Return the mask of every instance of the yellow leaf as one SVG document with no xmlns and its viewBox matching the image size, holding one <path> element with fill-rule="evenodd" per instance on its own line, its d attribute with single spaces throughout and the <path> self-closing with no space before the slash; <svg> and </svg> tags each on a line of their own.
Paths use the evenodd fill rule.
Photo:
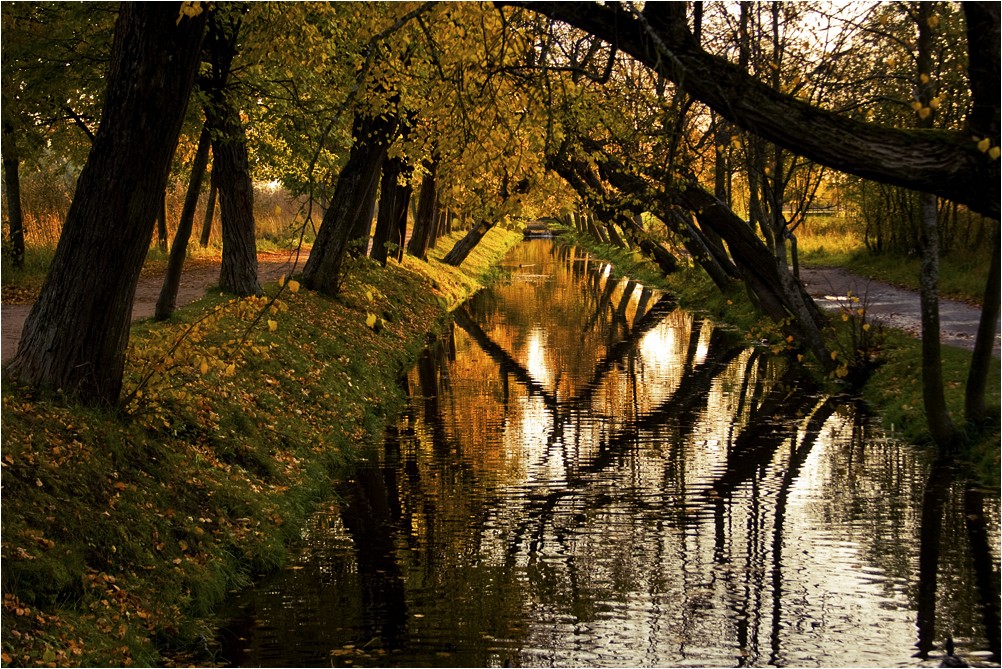
<svg viewBox="0 0 1002 669">
<path fill-rule="evenodd" d="M 930 108 L 934 109 L 938 109 L 941 105 L 941 101 L 939 97 L 934 97 L 929 100 L 929 104 Z"/>
<path fill-rule="evenodd" d="M 838 352 L 836 351 L 832 351 L 830 354 L 830 356 L 832 360 L 836 360 L 838 356 Z"/>
<path fill-rule="evenodd" d="M 295 280 L 290 280 L 288 283 L 288 288 L 290 292 L 295 293 L 299 290 L 300 286 L 299 282 Z"/>
<path fill-rule="evenodd" d="M 269 331 L 273 332 L 277 330 L 278 324 L 276 321 L 272 320 L 268 320 L 267 322 L 269 330 Z"/>
<path fill-rule="evenodd" d="M 233 376 L 235 373 L 235 365 L 234 363 L 230 363 L 226 368 L 225 373 L 226 376 Z"/>
<path fill-rule="evenodd" d="M 377 320 L 376 314 L 368 313 L 366 320 L 366 325 L 370 328 L 374 328 Z"/>
<path fill-rule="evenodd" d="M 286 280 L 286 276 L 284 274 L 280 276 L 278 280 L 278 284 L 280 287 L 284 286 Z"/>
<path fill-rule="evenodd" d="M 998 159 L 1002 150 L 997 146 L 991 148 L 988 152 L 989 157 L 993 160 Z"/>
<path fill-rule="evenodd" d="M 918 115 L 921 119 L 925 119 L 929 117 L 932 111 L 929 107 L 923 107 L 918 110 Z"/>
<path fill-rule="evenodd" d="M 207 373 L 209 369 L 209 366 L 206 360 L 203 359 L 200 364 L 199 369 L 200 373 L 203 375 Z"/>
<path fill-rule="evenodd" d="M 373 293 L 370 291 L 366 291 L 366 296 L 368 301 L 371 302 L 373 301 L 374 297 L 373 298 Z"/>
<path fill-rule="evenodd" d="M 922 84 L 927 84 L 930 80 L 930 76 L 926 73 L 921 73 L 919 79 Z"/>
<path fill-rule="evenodd" d="M 282 215 L 283 211 L 280 205 L 276 205 L 274 209 L 274 213 L 277 217 L 278 216 Z"/>
<path fill-rule="evenodd" d="M 990 139 L 986 137 L 978 142 L 977 147 L 981 152 L 987 152 L 991 144 Z"/>
<path fill-rule="evenodd" d="M 921 110 L 923 106 L 921 102 L 917 101 L 913 101 L 911 104 L 911 108 L 915 111 L 917 111 Z"/>
<path fill-rule="evenodd" d="M 939 24 L 940 19 L 939 19 L 938 15 L 933 14 L 928 17 L 927 23 L 930 28 L 936 28 Z"/>
<path fill-rule="evenodd" d="M 858 310 L 857 308 L 857 313 L 859 316 L 863 316 L 865 314 L 865 310 L 863 308 L 859 308 Z"/>
<path fill-rule="evenodd" d="M 865 323 L 862 327 L 863 330 L 865 331 L 869 331 L 871 327 L 872 326 L 868 323 Z"/>
</svg>

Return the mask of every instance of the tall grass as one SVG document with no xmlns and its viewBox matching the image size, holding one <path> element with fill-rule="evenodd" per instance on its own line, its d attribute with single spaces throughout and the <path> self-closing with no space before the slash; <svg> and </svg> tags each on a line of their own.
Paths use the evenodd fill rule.
<svg viewBox="0 0 1002 669">
<path fill-rule="evenodd" d="M 811 217 L 797 232 L 799 258 L 805 265 L 843 267 L 861 275 L 915 290 L 919 289 L 920 266 L 921 262 L 919 255 L 887 252 L 874 254 L 864 245 L 862 224 L 848 216 Z M 956 248 L 941 258 L 940 269 L 940 292 L 942 296 L 981 304 L 988 276 L 991 248 L 987 244 L 973 250 Z"/>
<path fill-rule="evenodd" d="M 69 179 L 60 174 L 29 173 L 22 176 L 22 203 L 25 244 L 25 262 L 22 268 L 14 268 L 9 252 L 10 236 L 8 220 L 4 209 L 3 252 L 0 256 L 0 274 L 5 289 L 4 300 L 12 298 L 12 288 L 25 293 L 37 292 L 51 263 L 73 195 L 73 187 Z M 273 250 L 293 247 L 298 243 L 303 219 L 300 211 L 304 203 L 303 198 L 293 198 L 285 190 L 264 185 L 257 185 L 254 194 L 254 210 L 258 249 Z M 187 253 L 192 257 L 219 257 L 222 245 L 219 204 L 217 200 L 207 247 L 199 244 L 208 198 L 207 185 L 200 196 Z M 166 196 L 166 223 L 169 245 L 175 237 L 185 197 L 186 183 L 171 184 Z M 157 233 L 153 233 L 147 265 L 157 266 L 166 260 L 166 254 L 159 248 Z M 313 241 L 313 227 L 306 224 L 306 242 Z"/>
</svg>

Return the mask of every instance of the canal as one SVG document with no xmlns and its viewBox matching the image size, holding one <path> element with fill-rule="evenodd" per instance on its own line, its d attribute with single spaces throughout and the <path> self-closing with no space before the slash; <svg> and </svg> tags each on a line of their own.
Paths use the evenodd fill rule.
<svg viewBox="0 0 1002 669">
<path fill-rule="evenodd" d="M 511 278 L 481 293 L 458 311 L 453 326 L 429 347 L 404 380 L 408 406 L 303 531 L 301 544 L 283 571 L 238 595 L 220 630 L 220 662 L 245 666 L 939 666 L 947 636 L 971 662 L 998 667 L 999 502 L 994 493 L 967 486 L 930 451 L 899 442 L 880 429 L 853 398 L 825 395 L 784 356 L 772 355 L 769 342 L 750 348 L 723 327 L 677 307 L 668 295 L 611 275 L 608 265 L 548 239 L 521 244 L 507 260 Z"/>
</svg>

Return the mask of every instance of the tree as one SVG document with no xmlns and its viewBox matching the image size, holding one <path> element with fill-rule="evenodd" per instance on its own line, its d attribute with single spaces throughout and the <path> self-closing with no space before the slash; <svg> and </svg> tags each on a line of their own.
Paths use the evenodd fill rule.
<svg viewBox="0 0 1002 669">
<path fill-rule="evenodd" d="M 191 174 L 187 191 L 177 230 L 172 244 L 162 287 L 155 309 L 155 319 L 164 320 L 170 317 L 175 309 L 181 274 L 191 233 L 200 190 L 210 151 L 210 133 L 207 125 L 203 125 L 191 170 Z M 211 209 L 208 214 L 211 221 Z"/>
<path fill-rule="evenodd" d="M 241 28 L 243 8 L 238 5 L 218 9 L 211 14 L 206 43 L 212 74 L 206 85 L 209 99 L 206 105 L 206 116 L 212 139 L 213 167 L 220 203 L 223 251 L 219 286 L 225 291 L 240 295 L 253 295 L 261 292 L 257 277 L 257 262 L 253 200 L 253 183 L 250 175 L 246 135 L 239 112 L 226 86 L 237 50 L 237 43 Z"/>
<path fill-rule="evenodd" d="M 30 386 L 63 390 L 93 403 L 113 404 L 120 393 L 133 299 L 141 268 L 151 239 L 157 207 L 166 186 L 169 168 L 196 73 L 205 21 L 204 12 L 194 16 L 181 13 L 182 3 L 123 3 L 118 18 L 100 126 L 77 187 L 49 273 L 24 328 L 19 348 L 8 369 L 11 379 Z"/>
<path fill-rule="evenodd" d="M 950 132 L 889 128 L 858 120 L 805 102 L 778 91 L 723 58 L 709 54 L 695 40 L 688 26 L 685 3 L 648 3 L 643 11 L 616 3 L 600 4 L 537 2 L 515 3 L 598 36 L 658 72 L 735 124 L 818 163 L 859 176 L 935 194 L 969 206 L 974 211 L 997 218 L 999 214 L 1000 177 L 999 162 L 978 151 L 972 131 Z M 970 72 L 972 90 L 983 91 L 971 108 L 971 127 L 988 133 L 992 146 L 998 146 L 999 100 L 987 97 L 993 85 L 982 80 L 998 76 L 998 46 L 991 47 L 982 40 L 968 40 L 972 63 L 985 63 Z M 970 21 L 972 11 L 988 21 L 987 32 L 998 34 L 998 9 L 988 7 L 989 3 L 964 3 Z"/>
</svg>

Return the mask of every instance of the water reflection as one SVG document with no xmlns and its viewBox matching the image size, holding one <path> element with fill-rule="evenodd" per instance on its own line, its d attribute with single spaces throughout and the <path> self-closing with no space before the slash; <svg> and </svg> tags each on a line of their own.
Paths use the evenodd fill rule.
<svg viewBox="0 0 1002 669">
<path fill-rule="evenodd" d="M 927 454 L 881 436 L 848 399 L 822 396 L 782 360 L 740 345 L 722 328 L 678 309 L 671 299 L 636 283 L 612 278 L 606 265 L 540 240 L 521 246 L 511 258 L 513 281 L 481 294 L 457 313 L 453 330 L 425 352 L 406 380 L 410 407 L 340 490 L 343 503 L 316 515 L 290 568 L 240 599 L 240 612 L 223 630 L 224 655 L 234 664 L 270 665 L 609 666 L 935 666 L 946 634 L 965 652 L 998 648 L 997 500 L 941 474 Z"/>
</svg>

